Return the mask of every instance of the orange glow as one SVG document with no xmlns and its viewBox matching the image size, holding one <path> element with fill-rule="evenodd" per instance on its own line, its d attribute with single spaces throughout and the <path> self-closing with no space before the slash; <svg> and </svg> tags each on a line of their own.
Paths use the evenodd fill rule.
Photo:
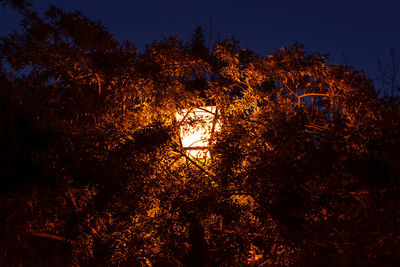
<svg viewBox="0 0 400 267">
<path fill-rule="evenodd" d="M 180 129 L 181 143 L 182 147 L 186 150 L 188 156 L 199 158 L 209 157 L 209 150 L 208 152 L 209 143 L 212 138 L 214 133 L 219 131 L 221 127 L 219 122 L 217 120 L 217 110 L 215 106 L 206 106 L 208 107 L 197 108 L 189 110 L 183 110 L 177 113 L 176 116 L 177 121 L 180 123 Z"/>
</svg>

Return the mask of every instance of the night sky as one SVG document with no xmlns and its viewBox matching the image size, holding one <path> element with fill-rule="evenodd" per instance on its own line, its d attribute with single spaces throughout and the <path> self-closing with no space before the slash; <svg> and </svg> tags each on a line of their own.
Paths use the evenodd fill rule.
<svg viewBox="0 0 400 267">
<path fill-rule="evenodd" d="M 184 41 L 190 40 L 196 25 L 207 25 L 212 18 L 215 28 L 215 32 L 220 34 L 223 39 L 233 36 L 244 46 L 262 55 L 267 55 L 279 48 L 298 42 L 304 44 L 307 52 L 330 53 L 332 62 L 345 63 L 343 53 L 355 68 L 365 71 L 370 78 L 375 78 L 378 58 L 386 61 L 389 57 L 390 47 L 400 56 L 400 37 L 399 33 L 400 19 L 400 1 L 396 0 L 362 1 L 357 0 L 321 1 L 295 1 L 291 0 L 281 1 L 237 1 L 233 0 L 227 1 L 125 1 L 119 0 L 107 1 L 47 0 L 37 1 L 33 0 L 34 7 L 40 11 L 44 11 L 51 4 L 68 11 L 76 9 L 82 11 L 85 15 L 94 20 L 101 20 L 106 27 L 114 34 L 119 41 L 128 40 L 133 41 L 136 47 L 143 51 L 145 45 L 162 38 L 177 35 Z M 0 36 L 18 28 L 19 18 L 16 12 L 2 7 L 0 11 Z"/>
</svg>

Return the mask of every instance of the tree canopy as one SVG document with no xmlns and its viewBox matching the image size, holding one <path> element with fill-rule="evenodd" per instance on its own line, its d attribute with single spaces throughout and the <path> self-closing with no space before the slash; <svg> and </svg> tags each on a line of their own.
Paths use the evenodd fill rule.
<svg viewBox="0 0 400 267">
<path fill-rule="evenodd" d="M 346 66 L 329 63 L 327 55 L 307 54 L 301 44 L 295 44 L 267 56 L 258 55 L 233 40 L 221 40 L 211 47 L 206 46 L 201 28 L 196 29 L 193 39 L 186 43 L 175 37 L 154 42 L 140 53 L 131 42 L 119 43 L 100 22 L 92 21 L 79 12 L 67 13 L 53 6 L 42 16 L 28 8 L 24 8 L 23 30 L 2 37 L 0 44 L 0 199 L 0 240 L 0 263 L 15 265 L 178 265 L 197 266 L 220 265 L 300 266 L 305 265 L 388 265 L 400 262 L 399 230 L 400 112 L 397 102 L 380 99 L 372 83 L 363 73 Z M 211 157 L 205 160 L 188 157 L 179 142 L 179 126 L 174 115 L 181 110 L 205 106 L 211 102 L 217 107 L 221 126 L 210 147 Z"/>
</svg>

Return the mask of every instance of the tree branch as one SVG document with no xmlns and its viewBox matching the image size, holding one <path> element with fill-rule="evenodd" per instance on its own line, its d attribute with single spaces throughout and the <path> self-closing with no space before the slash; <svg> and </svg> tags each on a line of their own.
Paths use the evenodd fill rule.
<svg viewBox="0 0 400 267">
<path fill-rule="evenodd" d="M 306 93 L 308 94 L 304 94 L 300 96 L 297 97 L 300 99 L 307 96 L 324 96 L 329 97 L 329 94 L 315 93 Z"/>
<path fill-rule="evenodd" d="M 51 239 L 55 240 L 72 244 L 74 243 L 74 241 L 66 239 L 66 238 L 56 235 L 52 234 L 37 232 L 30 232 L 29 234 L 33 236 L 44 238 Z"/>
<path fill-rule="evenodd" d="M 98 73 L 95 73 L 96 79 L 97 77 L 98 89 L 98 95 L 102 94 L 101 93 L 101 83 L 100 78 Z"/>
</svg>

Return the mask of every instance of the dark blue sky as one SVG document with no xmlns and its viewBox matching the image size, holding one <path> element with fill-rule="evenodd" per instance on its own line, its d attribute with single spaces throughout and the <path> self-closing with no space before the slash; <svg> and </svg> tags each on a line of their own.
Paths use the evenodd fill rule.
<svg viewBox="0 0 400 267">
<path fill-rule="evenodd" d="M 216 30 L 223 37 L 235 36 L 244 46 L 262 55 L 267 55 L 279 48 L 297 42 L 305 44 L 306 51 L 311 52 L 330 53 L 332 62 L 343 63 L 343 53 L 348 57 L 350 61 L 357 69 L 365 71 L 370 78 L 374 78 L 376 73 L 377 59 L 387 60 L 389 56 L 389 50 L 392 46 L 400 56 L 400 0 L 377 0 L 299 1 L 288 0 L 279 1 L 257 0 L 237 1 L 233 0 L 195 1 L 183 1 L 153 0 L 129 1 L 115 0 L 111 1 L 73 0 L 45 0 L 39 1 L 33 0 L 34 6 L 40 11 L 45 10 L 50 4 L 60 7 L 65 10 L 80 10 L 91 19 L 100 20 L 120 41 L 127 40 L 133 41 L 136 47 L 143 51 L 145 45 L 162 38 L 177 35 L 185 41 L 190 39 L 196 25 L 207 25 L 210 17 L 213 19 Z M 8 33 L 18 27 L 18 17 L 16 12 L 0 7 L 0 36 Z"/>
</svg>

